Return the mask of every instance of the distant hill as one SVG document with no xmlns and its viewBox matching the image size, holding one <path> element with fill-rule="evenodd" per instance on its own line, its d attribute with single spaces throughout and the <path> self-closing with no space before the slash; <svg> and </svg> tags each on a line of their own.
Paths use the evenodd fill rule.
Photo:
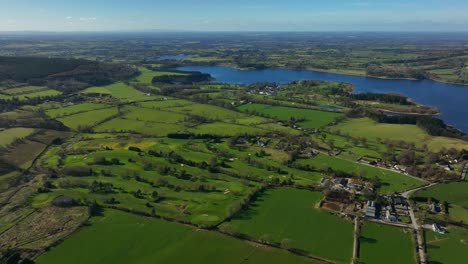
<svg viewBox="0 0 468 264">
<path fill-rule="evenodd" d="M 9 82 L 28 83 L 34 85 L 43 85 L 66 92 L 78 90 L 89 86 L 104 85 L 132 77 L 137 73 L 136 69 L 123 64 L 115 64 L 103 63 L 81 59 L 46 58 L 42 57 L 0 57 L 0 82 Z"/>
</svg>

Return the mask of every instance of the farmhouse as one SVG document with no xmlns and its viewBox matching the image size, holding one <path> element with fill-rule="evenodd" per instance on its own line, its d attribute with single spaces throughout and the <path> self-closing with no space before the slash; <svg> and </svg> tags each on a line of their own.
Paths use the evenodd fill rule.
<svg viewBox="0 0 468 264">
<path fill-rule="evenodd" d="M 432 226 L 432 230 L 435 232 L 442 234 L 445 234 L 445 229 L 441 227 L 436 223 L 435 222 Z"/>
<path fill-rule="evenodd" d="M 429 203 L 428 210 L 429 208 L 429 212 L 436 214 L 440 212 L 440 207 L 434 202 L 430 204 Z"/>
<path fill-rule="evenodd" d="M 391 212 L 391 211 L 387 209 L 385 215 L 385 220 L 391 222 L 397 222 L 398 220 L 398 218 L 392 213 Z"/>
</svg>

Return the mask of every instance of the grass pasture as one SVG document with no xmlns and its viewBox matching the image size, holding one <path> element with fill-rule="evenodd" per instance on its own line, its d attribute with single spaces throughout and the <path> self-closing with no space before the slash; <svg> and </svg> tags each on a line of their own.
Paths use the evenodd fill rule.
<svg viewBox="0 0 468 264">
<path fill-rule="evenodd" d="M 305 128 L 319 128 L 323 126 L 327 125 L 333 122 L 337 117 L 341 116 L 341 113 L 329 112 L 309 109 L 305 109 L 290 107 L 278 106 L 274 106 L 262 104 L 246 104 L 238 107 L 238 109 L 242 111 L 246 111 L 252 113 L 259 113 L 285 121 L 289 121 L 292 117 L 297 119 L 302 118 L 306 120 L 297 124 Z"/>
<path fill-rule="evenodd" d="M 246 263 L 295 263 L 299 264 L 306 263 L 316 263 L 307 259 L 293 255 L 285 251 L 271 248 L 256 247 L 239 240 L 212 232 L 198 231 L 185 226 L 159 220 L 146 218 L 112 210 L 105 210 L 103 217 L 95 217 L 91 219 L 91 226 L 86 227 L 72 236 L 37 259 L 37 264 L 71 263 L 86 263 L 91 264 L 96 263 L 142 263 L 225 263 L 229 264 Z"/>
<path fill-rule="evenodd" d="M 421 146 L 426 143 L 431 151 L 438 151 L 444 147 L 448 149 L 452 147 L 458 149 L 468 149 L 468 143 L 462 140 L 458 139 L 442 137 L 434 137 L 429 135 L 424 131 L 415 125 L 386 124 L 374 122 L 373 120 L 366 118 L 361 118 L 357 119 L 352 119 L 339 124 L 332 129 L 339 130 L 343 133 L 347 133 L 351 136 L 356 137 L 364 137 L 375 142 L 379 138 L 397 141 L 404 140 L 402 141 L 413 142 L 418 146 Z"/>
<path fill-rule="evenodd" d="M 152 81 L 154 77 L 162 76 L 167 75 L 179 75 L 177 76 L 183 75 L 187 75 L 183 73 L 172 72 L 160 71 L 153 71 L 149 69 L 144 67 L 139 67 L 140 75 L 135 78 L 135 81 L 139 83 L 147 84 L 152 85 Z"/>
<path fill-rule="evenodd" d="M 431 230 L 426 230 L 426 238 L 427 250 L 429 258 L 429 263 L 432 264 L 442 263 L 447 264 L 456 264 L 464 262 L 462 261 L 468 259 L 468 230 L 458 227 L 450 226 L 448 229 L 448 233 L 444 234 L 440 234 L 436 233 Z"/>
<path fill-rule="evenodd" d="M 124 107 L 124 111 L 129 113 L 124 115 L 124 119 L 129 119 L 141 121 L 161 123 L 166 123 L 175 124 L 180 123 L 184 121 L 185 115 L 173 112 L 163 111 L 146 108 L 136 107 L 132 106 Z"/>
<path fill-rule="evenodd" d="M 67 106 L 63 107 L 64 106 L 57 106 L 57 108 L 54 108 L 46 110 L 46 114 L 52 118 L 57 118 L 70 115 L 76 114 L 78 113 L 91 111 L 109 107 L 109 106 L 103 104 L 87 103 L 81 103 L 83 104 L 79 104 Z"/>
<path fill-rule="evenodd" d="M 184 127 L 180 125 L 176 124 L 170 124 L 150 122 L 141 121 L 134 119 L 114 118 L 95 127 L 94 131 L 101 133 L 106 132 L 112 132 L 125 133 L 123 132 L 132 133 L 139 133 L 152 136 L 161 137 L 165 136 L 170 133 L 175 133 L 183 131 Z"/>
<path fill-rule="evenodd" d="M 446 201 L 452 204 L 456 204 L 461 206 L 468 207 L 468 184 L 467 180 L 462 182 L 444 183 L 416 192 L 413 196 L 416 197 L 434 198 L 441 202 Z"/>
<path fill-rule="evenodd" d="M 322 154 L 320 154 L 312 158 L 299 160 L 298 163 L 315 167 L 317 169 L 325 169 L 330 168 L 337 171 L 342 171 L 350 173 L 364 173 L 364 177 L 367 178 L 378 177 L 382 183 L 380 190 L 381 193 L 391 193 L 408 189 L 423 185 L 423 181 L 415 179 L 397 172 L 391 171 L 357 163 L 353 161 L 343 159 L 329 156 Z"/>
<path fill-rule="evenodd" d="M 259 239 L 265 235 L 270 235 L 274 242 L 280 242 L 284 239 L 288 239 L 292 240 L 293 246 L 311 253 L 311 254 L 342 263 L 347 263 L 351 260 L 353 239 L 353 226 L 351 222 L 341 218 L 321 209 L 314 208 L 322 197 L 321 193 L 304 190 L 299 190 L 286 188 L 269 190 L 259 197 L 247 210 L 243 211 L 229 223 L 239 228 L 240 232 L 249 236 Z"/>
<path fill-rule="evenodd" d="M 19 139 L 24 138 L 30 135 L 34 132 L 34 129 L 30 128 L 12 128 L 8 129 L 0 130 L 0 147 L 8 145 L 12 143 L 15 139 Z"/>
<path fill-rule="evenodd" d="M 20 100 L 27 100 L 27 99 L 40 97 L 53 96 L 61 95 L 62 93 L 58 91 L 51 89 L 47 89 L 43 90 L 39 90 L 33 91 L 29 93 L 23 93 L 15 95 L 8 95 L 0 94 L 0 99 L 4 99 L 7 100 L 15 98 L 17 98 Z"/>
<path fill-rule="evenodd" d="M 6 151 L 2 151 L 0 157 L 13 164 L 19 167 L 23 168 L 27 168 L 31 165 L 33 161 L 46 147 L 46 145 L 35 141 L 25 140 L 25 141 L 11 148 Z"/>
<path fill-rule="evenodd" d="M 245 115 L 240 113 L 236 112 L 223 108 L 215 106 L 203 104 L 193 104 L 189 106 L 177 107 L 171 108 L 171 111 L 187 114 L 190 114 L 204 117 L 209 119 L 216 120 L 224 120 L 231 119 L 233 120 L 240 117 L 245 117 Z"/>
<path fill-rule="evenodd" d="M 119 82 L 107 86 L 97 87 L 91 87 L 84 90 L 83 93 L 88 94 L 99 94 L 110 95 L 115 98 L 119 99 L 120 101 L 125 102 L 141 101 L 155 99 L 155 96 L 149 96 L 121 82 Z"/>
<path fill-rule="evenodd" d="M 389 264 L 399 263 L 404 264 L 412 264 L 416 263 L 414 246 L 412 240 L 410 231 L 402 228 L 379 224 L 366 222 L 362 227 L 360 241 L 360 254 L 359 263 L 364 264 L 372 264 L 374 263 Z"/>
<path fill-rule="evenodd" d="M 25 87 L 21 87 L 6 89 L 2 91 L 2 92 L 9 95 L 14 96 L 36 92 L 43 90 L 48 90 L 48 88 L 47 87 L 35 86 L 23 86 Z"/>
<path fill-rule="evenodd" d="M 106 119 L 110 118 L 118 114 L 117 108 L 106 108 L 92 111 L 85 112 L 67 116 L 66 117 L 58 118 L 58 120 L 68 127 L 73 128 L 71 129 L 77 130 L 84 127 L 92 127 Z"/>
</svg>

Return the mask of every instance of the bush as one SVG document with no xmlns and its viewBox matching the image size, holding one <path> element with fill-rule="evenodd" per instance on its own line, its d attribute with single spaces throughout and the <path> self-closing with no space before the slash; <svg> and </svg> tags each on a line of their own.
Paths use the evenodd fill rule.
<svg viewBox="0 0 468 264">
<path fill-rule="evenodd" d="M 89 176 L 93 175 L 93 169 L 86 166 L 76 165 L 77 166 L 72 166 L 62 169 L 62 174 L 73 176 L 79 176 L 77 177 L 85 176 Z"/>
</svg>

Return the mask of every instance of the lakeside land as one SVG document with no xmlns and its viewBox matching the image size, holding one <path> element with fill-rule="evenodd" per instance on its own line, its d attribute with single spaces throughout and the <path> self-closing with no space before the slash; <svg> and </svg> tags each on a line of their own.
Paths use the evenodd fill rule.
<svg viewBox="0 0 468 264">
<path fill-rule="evenodd" d="M 447 246 L 429 247 L 445 236 L 461 250 L 467 247 L 460 239 L 466 232 L 467 209 L 463 173 L 467 171 L 468 143 L 466 135 L 447 126 L 436 118 L 420 115 L 388 116 L 380 112 L 382 108 L 412 112 L 415 107 L 431 111 L 398 94 L 351 94 L 352 87 L 346 83 L 306 80 L 280 85 L 273 83 L 258 83 L 247 85 L 211 83 L 211 76 L 197 72 L 184 72 L 168 69 L 167 63 L 107 63 L 98 61 L 8 57 L 0 59 L 4 66 L 0 76 L 1 109 L 0 118 L 0 255 L 2 259 L 35 261 L 39 263 L 126 262 L 144 263 L 157 260 L 164 262 L 216 262 L 227 259 L 233 262 L 314 263 L 371 263 L 397 245 L 401 254 L 388 256 L 388 261 L 414 263 L 427 259 L 450 263 L 464 255 L 449 255 Z M 431 230 L 433 223 L 447 229 L 449 233 L 435 235 Z M 37 92 L 54 90 L 40 96 Z"/>
</svg>

